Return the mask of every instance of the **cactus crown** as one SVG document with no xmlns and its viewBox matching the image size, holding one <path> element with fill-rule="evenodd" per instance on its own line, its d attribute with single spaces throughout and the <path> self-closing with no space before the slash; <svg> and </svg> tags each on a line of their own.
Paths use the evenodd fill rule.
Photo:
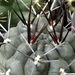
<svg viewBox="0 0 75 75">
<path fill-rule="evenodd" d="M 25 19 L 23 14 L 21 10 L 17 0 L 16 1 L 16 2 L 18 6 L 19 10 L 21 14 L 21 18 L 20 15 L 15 11 L 14 7 L 13 9 L 16 14 L 23 23 L 23 24 L 27 26 L 28 38 L 28 43 L 32 43 L 30 42 L 34 43 L 35 43 L 35 42 L 41 33 L 46 29 L 49 34 L 53 40 L 55 42 L 53 43 L 59 44 L 61 41 L 61 43 L 64 42 L 68 34 L 71 29 L 71 21 L 69 21 L 66 19 L 71 17 L 70 16 L 66 14 L 68 14 L 70 13 L 66 11 L 68 11 L 68 9 L 63 1 L 60 1 L 59 7 L 58 5 L 56 8 L 53 8 L 53 6 L 51 3 L 51 0 L 46 2 L 45 6 L 42 8 L 42 7 L 39 3 L 38 1 L 36 4 L 39 8 L 39 13 L 37 13 L 35 14 L 36 11 L 33 6 L 32 1 L 33 0 L 31 0 L 29 12 L 28 21 L 25 20 L 27 19 Z M 39 19 L 40 17 L 44 16 L 48 22 L 48 24 L 45 24 L 39 32 L 37 36 L 35 36 L 38 25 Z M 31 35 L 31 28 L 30 28 L 33 23 L 38 16 L 38 21 L 34 30 L 33 35 L 32 37 Z M 58 24 L 61 20 L 61 29 L 60 27 L 61 31 L 60 29 L 60 35 L 58 39 L 56 33 L 55 29 Z M 64 26 L 67 30 L 67 32 L 64 38 L 62 38 L 63 30 Z M 47 25 L 48 26 L 53 29 L 53 33 L 49 33 L 51 32 L 47 29 Z M 53 17 L 54 13 L 53 15 L 52 13 L 57 11 L 59 8 L 59 14 L 58 12 L 56 17 L 56 15 L 54 16 Z M 31 21 L 31 16 L 33 13 L 34 17 Z M 52 5 L 52 7 L 50 6 Z M 48 15 L 47 13 L 48 11 Z M 54 23 L 55 20 L 55 24 Z M 51 10 L 52 9 L 54 10 Z M 54 18 L 55 16 L 55 19 Z"/>
</svg>

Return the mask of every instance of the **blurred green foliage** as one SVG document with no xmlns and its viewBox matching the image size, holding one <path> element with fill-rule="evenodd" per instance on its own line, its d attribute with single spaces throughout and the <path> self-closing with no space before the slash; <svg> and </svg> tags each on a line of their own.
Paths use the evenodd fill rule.
<svg viewBox="0 0 75 75">
<path fill-rule="evenodd" d="M 11 17 L 11 26 L 16 26 L 19 20 L 19 19 L 14 12 L 13 13 L 12 6 L 17 12 L 18 13 L 19 13 L 18 6 L 17 8 L 16 0 L 0 0 L 0 13 L 4 13 L 0 16 L 4 17 L 3 16 L 7 17 L 6 21 L 7 19 L 8 21 L 8 10 L 11 11 L 12 16 Z M 18 0 L 19 3 L 22 11 L 23 12 L 25 17 L 29 16 L 28 15 L 28 11 L 21 2 L 22 1 Z M 31 0 L 23 0 L 23 2 L 29 6 Z M 6 28 L 7 28 L 7 26 L 8 22 L 2 22 L 1 24 Z M 45 0 L 40 0 L 40 3 L 44 3 Z"/>
</svg>

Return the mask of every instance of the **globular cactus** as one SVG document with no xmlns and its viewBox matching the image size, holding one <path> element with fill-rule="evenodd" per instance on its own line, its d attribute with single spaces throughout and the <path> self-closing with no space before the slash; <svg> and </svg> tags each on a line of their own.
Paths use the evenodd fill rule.
<svg viewBox="0 0 75 75">
<path fill-rule="evenodd" d="M 35 4 L 39 7 L 40 10 L 37 14 L 36 10 L 35 10 L 31 0 L 29 10 L 28 20 L 25 19 L 22 12 L 20 8 L 20 6 L 17 0 L 16 1 L 16 2 L 20 11 L 21 17 L 20 16 L 12 6 L 12 8 L 15 13 L 19 18 L 20 20 L 17 25 L 18 26 L 10 28 L 10 21 L 11 13 L 7 14 L 9 15 L 8 24 L 8 31 L 4 36 L 4 41 L 0 48 L 0 60 L 1 66 L 0 66 L 2 71 L 4 71 L 6 75 L 41 75 L 64 75 L 67 73 L 75 73 L 75 69 L 74 65 L 75 65 L 74 61 L 75 57 L 75 48 L 74 43 L 75 45 L 75 39 L 71 32 L 72 28 L 71 19 L 68 10 L 63 1 L 64 0 L 56 1 L 54 0 L 51 6 L 50 7 L 51 1 L 46 1 L 46 3 L 44 7 L 42 8 L 40 4 L 38 3 Z M 54 6 L 57 2 L 57 6 L 58 7 Z M 57 12 L 58 10 L 59 8 L 59 12 Z"/>
</svg>

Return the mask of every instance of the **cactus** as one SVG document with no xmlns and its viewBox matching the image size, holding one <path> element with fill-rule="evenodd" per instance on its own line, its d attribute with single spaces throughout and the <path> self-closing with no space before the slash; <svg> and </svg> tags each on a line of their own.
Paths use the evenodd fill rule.
<svg viewBox="0 0 75 75">
<path fill-rule="evenodd" d="M 17 15 L 20 20 L 17 25 L 18 26 L 10 28 L 11 12 L 8 13 L 8 32 L 6 32 L 4 36 L 4 40 L 0 48 L 0 64 L 1 72 L 3 72 L 7 75 L 63 75 L 69 73 L 75 73 L 75 69 L 74 65 L 75 65 L 74 61 L 75 57 L 75 48 L 74 43 L 75 45 L 75 40 L 74 36 L 71 31 L 73 30 L 74 24 L 74 17 L 72 21 L 71 20 L 70 14 L 68 9 L 63 1 L 64 0 L 48 0 L 47 2 L 47 0 L 43 8 L 39 3 L 36 3 L 36 4 L 39 8 L 39 12 L 35 12 L 38 10 L 35 10 L 34 5 L 32 1 L 33 0 L 31 0 L 29 8 L 29 12 L 28 19 L 25 18 L 23 13 L 17 0 L 16 0 L 16 4 L 18 7 L 21 15 L 18 14 L 14 7 L 12 7 L 12 9 L 16 15 Z M 51 3 L 51 7 L 50 5 Z M 59 9 L 59 13 L 58 11 Z"/>
</svg>

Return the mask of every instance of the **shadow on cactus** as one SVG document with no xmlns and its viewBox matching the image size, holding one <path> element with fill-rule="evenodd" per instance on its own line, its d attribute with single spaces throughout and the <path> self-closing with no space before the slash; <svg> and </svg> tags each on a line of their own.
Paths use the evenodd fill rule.
<svg viewBox="0 0 75 75">
<path fill-rule="evenodd" d="M 8 16 L 8 31 L 4 36 L 4 41 L 1 43 L 3 43 L 0 48 L 0 63 L 1 63 L 0 67 L 2 72 L 3 72 L 7 75 L 9 74 L 10 75 L 61 75 L 75 73 L 75 66 L 74 68 L 75 62 L 75 48 L 74 43 L 75 45 L 75 39 L 71 32 L 71 28 L 72 24 L 71 23 L 71 19 L 69 14 L 68 8 L 66 8 L 65 3 L 62 1 L 54 1 L 51 6 L 49 6 L 50 2 L 51 1 L 47 1 L 43 8 L 42 6 L 41 8 L 41 4 L 40 6 L 38 2 L 37 6 L 39 7 L 39 13 L 36 12 L 32 3 L 32 0 L 31 0 L 29 10 L 28 20 L 25 19 L 24 16 L 25 15 L 21 10 L 20 6 L 17 0 L 16 1 L 16 3 L 19 9 L 21 15 L 20 15 L 16 12 L 15 8 L 12 7 L 12 8 L 15 13 L 19 18 L 20 20 L 16 27 L 14 27 L 10 28 L 11 13 L 9 11 Z M 54 5 L 57 3 L 58 4 L 57 7 L 53 6 Z M 57 13 L 58 9 L 60 11 Z M 32 14 L 34 16 L 31 18 Z M 47 11 L 44 10 L 47 8 Z M 53 14 L 56 13 L 57 15 Z M 54 18 L 55 15 L 55 20 Z"/>
</svg>

